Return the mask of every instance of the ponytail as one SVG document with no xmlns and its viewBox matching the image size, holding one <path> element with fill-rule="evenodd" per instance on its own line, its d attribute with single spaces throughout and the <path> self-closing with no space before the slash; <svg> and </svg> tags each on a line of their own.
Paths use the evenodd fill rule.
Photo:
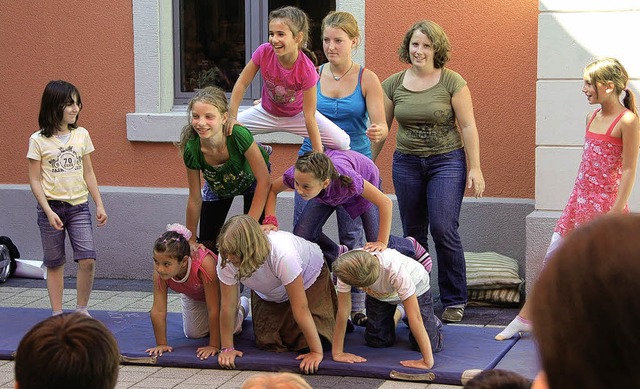
<svg viewBox="0 0 640 389">
<path fill-rule="evenodd" d="M 637 108 L 635 102 L 635 96 L 631 90 L 628 87 L 624 89 L 625 95 L 623 99 L 623 103 L 625 107 L 631 111 L 638 117 L 638 113 Z"/>
<path fill-rule="evenodd" d="M 314 52 L 310 50 L 309 50 L 306 46 L 301 48 L 302 52 L 307 56 L 316 67 L 318 66 L 318 61 L 317 57 Z"/>
</svg>

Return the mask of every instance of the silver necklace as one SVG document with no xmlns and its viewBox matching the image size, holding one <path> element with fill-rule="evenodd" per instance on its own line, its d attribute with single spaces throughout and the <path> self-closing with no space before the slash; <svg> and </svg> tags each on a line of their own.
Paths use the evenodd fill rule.
<svg viewBox="0 0 640 389">
<path fill-rule="evenodd" d="M 351 64 L 347 71 L 342 75 L 340 76 L 336 76 L 333 71 L 332 68 L 331 63 L 329 64 L 331 75 L 332 73 L 333 78 L 335 81 L 339 81 L 350 71 L 353 66 L 354 62 L 352 61 L 351 60 Z"/>
</svg>

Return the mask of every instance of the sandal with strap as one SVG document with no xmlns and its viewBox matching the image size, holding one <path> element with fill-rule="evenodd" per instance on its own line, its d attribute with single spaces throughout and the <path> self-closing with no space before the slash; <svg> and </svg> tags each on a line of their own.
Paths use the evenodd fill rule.
<svg viewBox="0 0 640 389">
<path fill-rule="evenodd" d="M 358 312 L 354 314 L 352 319 L 353 323 L 357 326 L 365 327 L 368 320 L 368 318 L 365 314 L 361 312 Z"/>
</svg>

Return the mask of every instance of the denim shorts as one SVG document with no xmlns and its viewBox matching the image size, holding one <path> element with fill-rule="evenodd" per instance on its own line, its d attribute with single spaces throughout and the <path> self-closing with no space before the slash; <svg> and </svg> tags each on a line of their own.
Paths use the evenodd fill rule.
<svg viewBox="0 0 640 389">
<path fill-rule="evenodd" d="M 42 243 L 44 256 L 43 259 L 45 266 L 51 268 L 60 266 L 66 262 L 65 251 L 65 237 L 68 232 L 74 256 L 74 261 L 85 259 L 95 259 L 96 255 L 93 237 L 91 215 L 88 202 L 76 205 L 72 205 L 66 202 L 54 200 L 47 201 L 51 208 L 59 217 L 63 224 L 63 230 L 57 230 L 51 226 L 46 215 L 39 204 L 37 206 L 37 222 L 40 229 Z"/>
</svg>

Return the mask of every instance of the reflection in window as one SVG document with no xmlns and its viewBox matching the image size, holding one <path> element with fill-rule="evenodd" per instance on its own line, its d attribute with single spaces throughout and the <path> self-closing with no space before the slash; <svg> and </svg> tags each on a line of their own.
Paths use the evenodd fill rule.
<svg viewBox="0 0 640 389">
<path fill-rule="evenodd" d="M 181 75 L 180 92 L 189 92 L 211 85 L 219 86 L 225 91 L 230 92 L 245 64 L 245 14 L 244 1 L 180 0 L 180 34 L 181 52 L 180 71 Z"/>
<path fill-rule="evenodd" d="M 174 0 L 175 82 L 175 103 L 184 104 L 193 96 L 193 91 L 211 85 L 218 86 L 230 94 L 239 75 L 253 52 L 260 44 L 268 41 L 268 11 L 286 5 L 297 6 L 305 11 L 311 20 L 311 49 L 316 54 L 319 64 L 326 61 L 322 50 L 321 21 L 330 10 L 335 10 L 335 0 L 317 0 L 311 1 L 287 0 Z M 253 88 L 249 88 L 245 97 L 247 103 L 260 95 L 260 84 L 257 76 Z"/>
</svg>

